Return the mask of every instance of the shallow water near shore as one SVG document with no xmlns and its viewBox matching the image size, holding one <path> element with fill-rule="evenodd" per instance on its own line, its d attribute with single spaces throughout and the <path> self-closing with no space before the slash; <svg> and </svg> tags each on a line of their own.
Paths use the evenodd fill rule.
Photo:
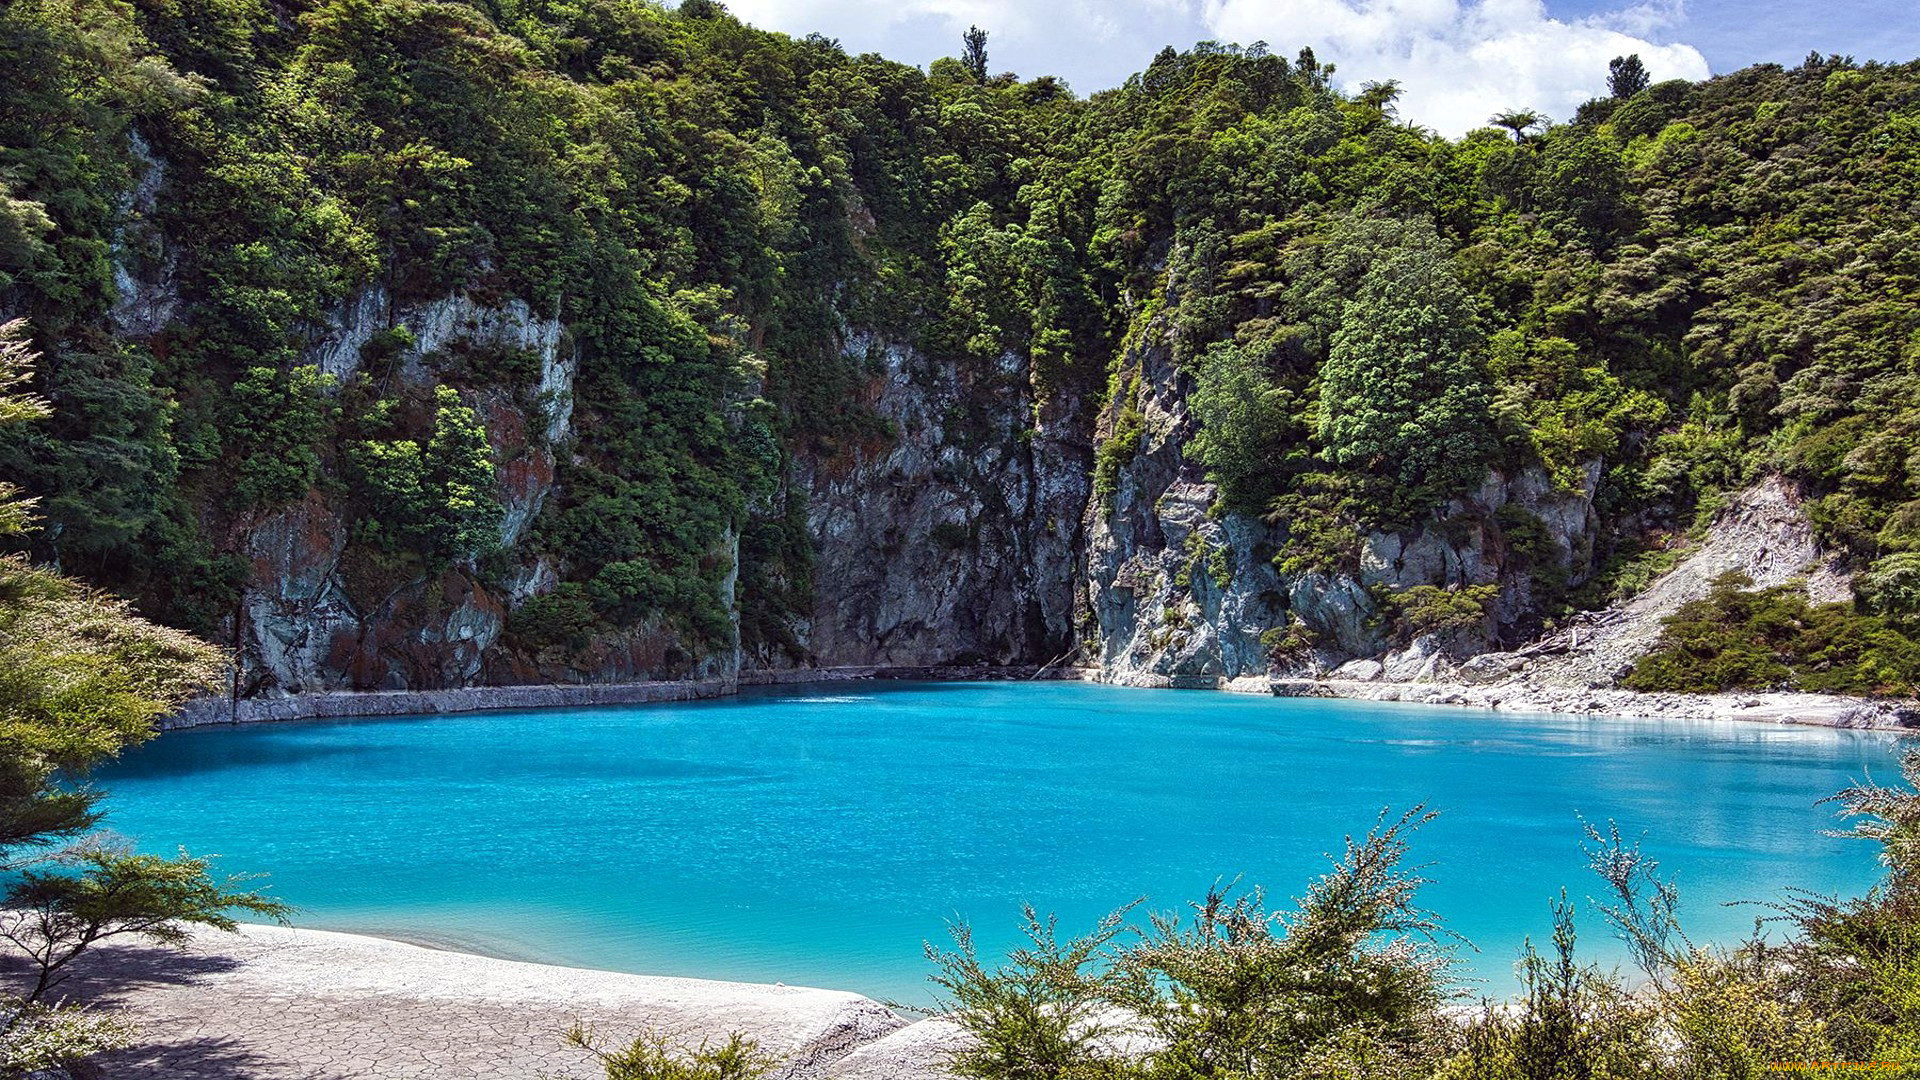
<svg viewBox="0 0 1920 1080">
<path fill-rule="evenodd" d="M 1816 801 L 1859 779 L 1896 780 L 1897 741 L 1886 735 L 1721 722 L 1512 715 L 1453 708 L 1128 689 L 1072 683 L 857 683 L 775 687 L 708 702 L 252 726 L 169 733 L 100 772 L 113 827 L 156 852 L 219 853 L 225 872 L 270 871 L 272 893 L 298 906 L 297 925 L 395 936 L 513 958 L 643 973 L 839 988 L 914 1004 L 929 1001 L 922 941 L 944 942 L 947 919 L 968 919 L 986 951 L 1015 941 L 1020 902 L 1060 913 L 1062 930 L 1086 930 L 1102 914 L 1144 893 L 1152 910 L 1176 907 L 1235 875 L 1284 902 L 1324 869 L 1346 833 L 1364 833 L 1382 810 L 1425 802 L 1443 815 L 1416 835 L 1413 860 L 1432 881 L 1421 898 L 1480 951 L 1461 951 L 1462 972 L 1488 993 L 1507 993 L 1523 938 L 1545 939 L 1560 888 L 1578 900 L 1599 891 L 1582 858 L 1583 820 L 1638 836 L 1682 887 L 1682 919 L 1697 941 L 1734 941 L 1768 911 L 1729 902 L 1776 899 L 1788 885 L 1843 894 L 1865 889 L 1879 875 L 1870 843 L 1821 835 L 1837 821 Z M 1582 904 L 1582 945 L 1592 959 L 1621 956 L 1598 916 Z"/>
</svg>

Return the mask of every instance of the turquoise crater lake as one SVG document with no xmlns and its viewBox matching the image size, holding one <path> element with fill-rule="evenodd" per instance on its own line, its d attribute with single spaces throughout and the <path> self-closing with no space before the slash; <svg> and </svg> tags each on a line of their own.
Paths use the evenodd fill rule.
<svg viewBox="0 0 1920 1080">
<path fill-rule="evenodd" d="M 1463 960 L 1488 991 L 1507 992 L 1523 937 L 1544 938 L 1559 888 L 1581 898 L 1596 890 L 1581 857 L 1581 818 L 1641 835 L 1683 888 L 1682 916 L 1697 939 L 1733 940 L 1764 911 L 1727 902 L 1776 898 L 1787 885 L 1842 892 L 1864 889 L 1878 874 L 1870 844 L 1821 835 L 1836 822 L 1816 801 L 1859 778 L 1894 779 L 1897 744 L 1887 736 L 1750 724 L 1501 715 L 1473 710 L 1044 683 L 931 684 L 849 683 L 780 688 L 715 702 L 254 726 L 167 734 L 102 772 L 113 827 L 153 850 L 222 854 L 226 871 L 271 871 L 273 893 L 298 906 L 300 926 L 389 934 L 524 959 L 647 973 L 824 986 L 910 1001 L 927 1000 L 922 940 L 943 940 L 946 919 L 967 918 L 990 949 L 1012 941 L 1022 900 L 1055 912 L 1076 932 L 1137 894 L 1164 909 L 1199 896 L 1218 877 L 1240 875 L 1283 899 L 1297 894 L 1349 831 L 1365 831 L 1382 807 L 1426 801 L 1444 815 L 1417 835 L 1415 854 L 1433 880 L 1423 899 L 1480 949 Z M 1589 955 L 1619 955 L 1597 917 L 1582 914 Z"/>
</svg>

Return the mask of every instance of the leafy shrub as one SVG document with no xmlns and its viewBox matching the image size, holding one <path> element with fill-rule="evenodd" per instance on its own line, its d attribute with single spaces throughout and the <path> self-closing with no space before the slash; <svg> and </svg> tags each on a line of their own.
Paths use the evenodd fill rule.
<svg viewBox="0 0 1920 1080">
<path fill-rule="evenodd" d="M 242 508 L 270 509 L 301 498 L 318 478 L 320 467 L 318 444 L 328 430 L 333 410 L 326 393 L 332 381 L 312 366 L 284 370 L 268 367 L 253 367 L 234 385 L 232 439 L 236 457 L 236 472 L 232 487 L 233 497 Z"/>
<path fill-rule="evenodd" d="M 1202 356 L 1188 402 L 1200 424 L 1200 431 L 1188 445 L 1187 453 L 1207 467 L 1207 478 L 1219 488 L 1221 508 L 1256 512 L 1266 508 L 1282 478 L 1283 470 L 1300 467 L 1286 458 L 1288 449 L 1304 447 L 1308 433 L 1294 422 L 1287 394 L 1275 385 L 1261 358 L 1252 349 L 1229 341 L 1213 344 Z"/>
<path fill-rule="evenodd" d="M 1855 592 L 1867 610 L 1883 616 L 1895 625 L 1910 629 L 1920 617 L 1920 553 L 1903 552 L 1879 559 L 1856 580 Z"/>
<path fill-rule="evenodd" d="M 1355 500 L 1350 487 L 1339 476 L 1309 476 L 1298 490 L 1276 498 L 1265 520 L 1285 528 L 1287 538 L 1272 560 L 1284 575 L 1349 572 L 1358 570 L 1363 537 L 1356 519 Z"/>
<path fill-rule="evenodd" d="M 363 440 L 346 445 L 349 478 L 365 510 L 356 523 L 356 536 L 386 552 L 420 554 L 430 563 L 472 558 L 497 548 L 503 509 L 496 491 L 493 453 L 477 413 L 463 403 L 457 390 L 437 386 L 428 439 Z"/>
<path fill-rule="evenodd" d="M 1622 680 L 1622 685 L 1637 690 L 1699 692 L 1770 689 L 1885 695 L 1911 695 L 1920 681 L 1920 645 L 1898 632 L 1882 616 L 1861 614 L 1844 604 L 1811 604 L 1797 582 L 1754 591 L 1751 579 L 1734 571 L 1715 580 L 1708 596 L 1684 605 L 1666 620 L 1659 641 Z"/>
<path fill-rule="evenodd" d="M 941 1011 L 955 1018 L 975 1041 L 952 1056 L 951 1067 L 955 1075 L 983 1080 L 1011 1080 L 1015 1077 L 1044 1077 L 1062 1080 L 1116 1080 L 1131 1073 L 1108 1044 L 1120 1030 L 1108 1016 L 1108 1000 L 1116 978 L 1106 951 L 1123 929 L 1127 908 L 1111 914 L 1090 934 L 1062 942 L 1054 918 L 1041 918 L 1030 905 L 1022 907 L 1022 930 L 1029 943 L 1011 951 L 1002 965 L 990 969 L 982 964 L 966 924 L 952 927 L 953 949 L 944 951 L 928 944 L 926 954 L 937 970 L 930 978 L 942 991 Z"/>
<path fill-rule="evenodd" d="M 1387 593 L 1384 605 L 1393 618 L 1395 635 L 1402 641 L 1428 635 L 1446 635 L 1485 627 L 1499 592 L 1498 585 L 1480 585 L 1443 587 L 1423 585 Z"/>
<path fill-rule="evenodd" d="M 550 645 L 560 645 L 572 650 L 584 649 L 603 625 L 586 585 L 575 582 L 563 582 L 550 593 L 531 598 L 510 613 L 506 630 L 520 646 L 536 651 Z"/>
<path fill-rule="evenodd" d="M 769 1074 L 779 1063 L 777 1059 L 761 1051 L 755 1041 L 735 1032 L 717 1047 L 705 1043 L 693 1048 L 675 1048 L 665 1036 L 656 1033 L 639 1035 L 624 1047 L 607 1048 L 599 1044 L 588 1029 L 577 1025 L 565 1035 L 566 1044 L 589 1053 L 603 1067 L 606 1080 L 756 1080 Z"/>
<path fill-rule="evenodd" d="M 1292 911 L 1268 910 L 1261 892 L 1216 887 L 1183 919 L 1174 914 L 1155 915 L 1136 943 L 1118 945 L 1131 904 L 1109 916 L 1087 936 L 1061 941 L 1054 922 L 1023 908 L 1023 926 L 1029 942 L 991 970 L 979 961 L 966 926 L 954 928 L 955 950 L 927 949 L 939 969 L 932 979 L 947 993 L 943 1006 L 975 1039 L 953 1059 L 957 1074 L 987 1080 L 1030 1078 L 1176 1080 L 1261 1076 L 1342 1075 L 1338 1063 L 1369 1062 L 1370 1075 L 1414 1075 L 1439 1061 L 1450 1034 L 1443 1012 L 1447 960 L 1438 923 L 1414 903 L 1423 879 L 1402 865 L 1410 833 L 1433 816 L 1418 808 L 1397 818 L 1386 818 L 1362 840 L 1348 839 L 1344 855 Z M 1150 1047 L 1132 1058 L 1121 1056 L 1122 1043 Z"/>
<path fill-rule="evenodd" d="M 139 1029 L 126 1018 L 72 1004 L 46 1005 L 0 995 L 0 1041 L 0 1077 L 9 1080 L 69 1074 L 69 1070 L 94 1056 L 131 1045 Z"/>
</svg>

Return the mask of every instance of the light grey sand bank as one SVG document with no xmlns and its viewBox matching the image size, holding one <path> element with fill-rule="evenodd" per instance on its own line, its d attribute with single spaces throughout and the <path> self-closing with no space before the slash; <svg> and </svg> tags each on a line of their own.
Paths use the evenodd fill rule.
<svg viewBox="0 0 1920 1080">
<path fill-rule="evenodd" d="M 103 1061 L 108 1076 L 133 1080 L 462 1080 L 469 1078 L 598 1080 L 588 1056 L 563 1045 L 562 1034 L 578 1020 L 614 1043 L 651 1030 L 692 1046 L 742 1031 L 786 1063 L 773 1075 L 791 1080 L 932 1079 L 939 1076 L 952 1027 L 934 1020 L 915 1025 L 870 999 L 840 991 L 635 975 L 517 962 L 357 935 L 249 925 L 236 934 L 201 933 L 182 952 L 142 946 L 104 945 L 84 958 L 62 991 L 73 998 L 126 1009 L 144 1029 L 141 1045 Z M 16 957 L 5 957 L 3 985 L 21 969 Z"/>
</svg>

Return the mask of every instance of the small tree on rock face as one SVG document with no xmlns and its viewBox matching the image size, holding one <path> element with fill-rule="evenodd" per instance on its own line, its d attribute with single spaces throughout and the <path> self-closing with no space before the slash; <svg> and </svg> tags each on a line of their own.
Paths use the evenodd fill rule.
<svg viewBox="0 0 1920 1080">
<path fill-rule="evenodd" d="M 430 484 L 444 493 L 445 512 L 436 537 L 441 548 L 460 558 L 483 553 L 498 544 L 502 509 L 494 490 L 496 470 L 486 430 L 476 411 L 464 404 L 456 390 L 443 386 L 436 389 L 436 409 L 433 434 L 425 450 L 424 462 Z"/>
<path fill-rule="evenodd" d="M 1621 100 L 1633 97 L 1650 84 L 1650 75 L 1637 53 L 1610 60 L 1608 84 L 1611 97 Z"/>
<path fill-rule="evenodd" d="M 977 82 L 986 83 L 988 73 L 987 32 L 976 25 L 970 27 L 963 37 L 962 64 Z"/>
<path fill-rule="evenodd" d="M 1286 444 L 1305 435 L 1289 412 L 1287 394 L 1276 386 L 1256 352 L 1232 342 L 1217 342 L 1205 353 L 1195 377 L 1195 388 L 1188 401 L 1202 428 L 1189 447 L 1189 454 L 1206 466 L 1208 479 L 1219 487 L 1222 506 L 1253 510 L 1264 509 L 1285 467 Z"/>
</svg>

